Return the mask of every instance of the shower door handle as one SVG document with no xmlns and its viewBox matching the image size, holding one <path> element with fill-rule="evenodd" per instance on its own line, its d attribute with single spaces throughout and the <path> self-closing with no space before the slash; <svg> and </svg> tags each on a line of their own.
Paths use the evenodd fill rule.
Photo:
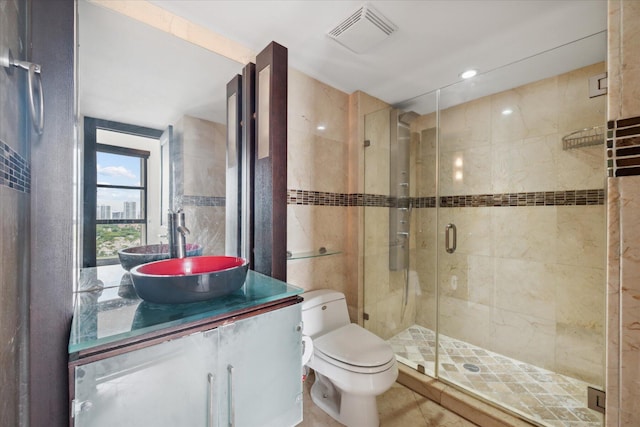
<svg viewBox="0 0 640 427">
<path fill-rule="evenodd" d="M 445 246 L 446 252 L 451 254 L 455 252 L 457 245 L 457 229 L 455 225 L 450 223 L 445 226 Z"/>
</svg>

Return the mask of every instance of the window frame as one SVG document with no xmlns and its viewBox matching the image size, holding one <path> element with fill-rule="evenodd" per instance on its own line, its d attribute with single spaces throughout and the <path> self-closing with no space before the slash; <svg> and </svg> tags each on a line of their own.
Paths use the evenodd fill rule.
<svg viewBox="0 0 640 427">
<path fill-rule="evenodd" d="M 97 263 L 96 227 L 99 223 L 134 224 L 142 223 L 146 228 L 148 215 L 147 210 L 147 162 L 145 158 L 144 171 L 141 177 L 143 181 L 145 204 L 145 212 L 144 219 L 124 220 L 97 220 L 97 189 L 104 186 L 97 183 L 97 151 L 129 155 L 133 153 L 142 154 L 147 153 L 147 160 L 150 154 L 145 151 L 97 143 L 97 129 L 156 139 L 160 139 L 163 131 L 155 129 L 106 120 L 89 117 L 84 117 L 83 194 L 82 255 L 82 268 L 119 263 L 117 257 Z M 140 187 L 118 186 L 108 186 L 114 188 L 123 188 L 140 190 Z"/>
</svg>

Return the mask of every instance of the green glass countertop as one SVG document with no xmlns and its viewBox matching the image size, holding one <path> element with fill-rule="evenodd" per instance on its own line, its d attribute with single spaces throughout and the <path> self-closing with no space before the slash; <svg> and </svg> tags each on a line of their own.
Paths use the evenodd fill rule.
<svg viewBox="0 0 640 427">
<path fill-rule="evenodd" d="M 244 310 L 303 293 L 302 289 L 250 270 L 242 288 L 234 293 L 208 301 L 185 304 L 156 304 L 145 302 L 138 297 L 133 288 L 130 276 L 120 265 L 114 265 L 81 269 L 78 292 L 74 293 L 75 305 L 68 350 L 71 354 L 153 332 L 169 327 L 174 327 L 240 310 Z"/>
</svg>

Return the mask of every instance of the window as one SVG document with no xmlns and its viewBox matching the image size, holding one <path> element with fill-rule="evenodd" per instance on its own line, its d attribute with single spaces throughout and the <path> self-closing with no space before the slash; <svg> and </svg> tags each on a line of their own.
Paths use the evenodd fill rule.
<svg viewBox="0 0 640 427">
<path fill-rule="evenodd" d="M 84 169 L 82 258 L 83 267 L 91 267 L 118 263 L 118 250 L 128 247 L 156 243 L 158 238 L 158 226 L 160 182 L 160 145 L 159 141 L 162 131 L 136 126 L 85 117 L 84 123 Z"/>
<path fill-rule="evenodd" d="M 96 259 L 97 265 L 110 264 L 117 260 L 117 251 L 127 247 L 143 245 L 147 243 L 146 225 L 147 221 L 147 174 L 147 160 L 151 152 L 101 144 L 97 144 L 96 155 L 97 162 L 96 209 Z"/>
</svg>

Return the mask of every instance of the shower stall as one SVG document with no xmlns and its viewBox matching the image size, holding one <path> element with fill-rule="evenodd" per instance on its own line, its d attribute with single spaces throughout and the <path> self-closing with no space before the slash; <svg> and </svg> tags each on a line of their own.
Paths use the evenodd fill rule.
<svg viewBox="0 0 640 427">
<path fill-rule="evenodd" d="M 606 72 L 605 63 L 599 61 L 575 70 L 549 70 L 538 80 L 495 93 L 490 87 L 514 68 L 502 68 L 430 93 L 397 108 L 391 107 L 365 115 L 364 188 L 371 201 L 364 209 L 364 326 L 391 343 L 401 363 L 542 426 L 602 426 L 603 415 L 587 407 L 587 386 L 604 389 L 605 261 L 605 164 L 603 142 L 606 97 L 589 94 L 589 80 Z M 531 66 L 525 61 L 517 66 Z"/>
</svg>

